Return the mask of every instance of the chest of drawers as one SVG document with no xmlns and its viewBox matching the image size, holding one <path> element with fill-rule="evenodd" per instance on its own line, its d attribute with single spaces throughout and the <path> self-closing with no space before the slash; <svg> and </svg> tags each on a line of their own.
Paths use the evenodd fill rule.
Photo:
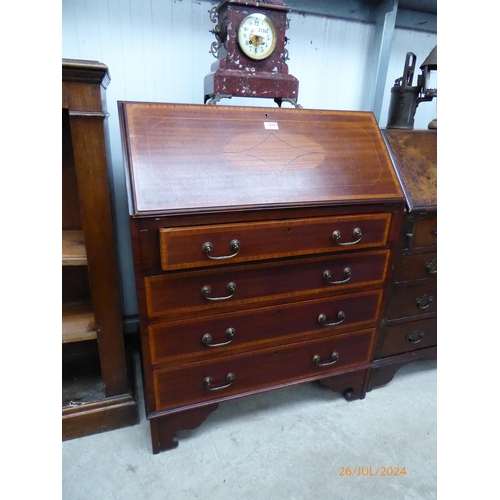
<svg viewBox="0 0 500 500">
<path fill-rule="evenodd" d="M 155 453 L 177 446 L 176 432 L 197 427 L 221 402 L 303 382 L 318 381 L 349 399 L 364 398 L 386 293 L 403 216 L 404 198 L 381 134 L 371 113 L 240 107 L 119 102 L 119 109 L 129 196 L 131 232 L 140 323 L 146 409 Z"/>
<path fill-rule="evenodd" d="M 420 131 L 392 130 L 386 129 L 383 133 L 406 197 L 406 208 L 401 231 L 399 249 L 390 292 L 374 356 L 374 368 L 370 376 L 369 389 L 389 382 L 400 367 L 412 361 L 435 358 L 437 353 L 437 165 L 436 157 L 437 145 L 437 131 Z"/>
</svg>

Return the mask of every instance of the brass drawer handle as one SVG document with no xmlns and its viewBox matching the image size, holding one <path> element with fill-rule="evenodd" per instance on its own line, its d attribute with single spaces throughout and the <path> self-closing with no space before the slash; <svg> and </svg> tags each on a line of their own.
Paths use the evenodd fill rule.
<svg viewBox="0 0 500 500">
<path fill-rule="evenodd" d="M 230 255 L 214 257 L 215 256 L 210 255 L 213 250 L 213 244 L 210 242 L 205 242 L 202 247 L 202 250 L 210 260 L 224 260 L 229 259 L 235 257 L 238 253 L 240 249 L 240 243 L 238 239 L 234 239 L 229 243 L 230 248 L 234 253 Z"/>
<path fill-rule="evenodd" d="M 343 243 L 339 241 L 338 241 L 341 237 L 341 232 L 338 230 L 333 231 L 332 235 L 332 239 L 339 245 L 344 246 L 348 246 L 353 245 L 359 242 L 362 238 L 362 234 L 361 229 L 356 227 L 352 232 L 353 238 L 356 238 L 355 241 L 347 242 Z"/>
<path fill-rule="evenodd" d="M 235 379 L 235 375 L 232 373 L 228 373 L 226 377 L 227 384 L 221 386 L 213 387 L 212 388 L 212 384 L 213 380 L 212 377 L 205 377 L 204 381 L 206 389 L 212 391 L 214 391 L 224 389 L 228 387 L 233 383 Z"/>
<path fill-rule="evenodd" d="M 425 309 L 429 307 L 430 303 L 433 302 L 434 298 L 432 295 L 425 294 L 421 297 L 415 300 L 417 307 L 421 309 Z"/>
<path fill-rule="evenodd" d="M 420 330 L 416 330 L 406 336 L 406 340 L 414 344 L 416 344 L 420 342 L 425 333 L 424 331 Z"/>
<path fill-rule="evenodd" d="M 344 280 L 336 281 L 332 281 L 330 280 L 332 276 L 330 271 L 326 269 L 323 273 L 323 277 L 328 284 L 335 285 L 342 284 L 348 282 L 351 278 L 351 268 L 346 266 L 343 270 L 343 275 L 345 279 Z"/>
<path fill-rule="evenodd" d="M 431 274 L 437 274 L 437 257 L 436 257 L 431 260 L 433 261 L 427 262 L 425 264 L 425 270 Z"/>
<path fill-rule="evenodd" d="M 343 311 L 339 311 L 337 315 L 337 317 L 338 321 L 336 322 L 326 323 L 327 318 L 325 314 L 320 314 L 318 317 L 318 322 L 323 326 L 329 327 L 330 326 L 335 326 L 341 324 L 345 319 L 345 314 Z"/>
<path fill-rule="evenodd" d="M 211 343 L 213 339 L 211 335 L 207 333 L 203 335 L 202 340 L 202 341 L 206 346 L 211 347 L 217 347 L 224 346 L 229 344 L 233 341 L 235 333 L 235 329 L 233 328 L 228 328 L 225 332 L 226 336 L 229 340 L 225 342 L 216 344 Z"/>
<path fill-rule="evenodd" d="M 338 361 L 339 357 L 339 356 L 338 352 L 334 351 L 331 355 L 330 357 L 331 361 L 322 362 L 320 361 L 321 359 L 319 355 L 314 355 L 312 359 L 312 362 L 317 366 L 330 366 L 334 364 Z"/>
<path fill-rule="evenodd" d="M 201 291 L 201 295 L 206 299 L 212 301 L 222 301 L 230 299 L 234 294 L 236 288 L 236 284 L 233 282 L 229 282 L 226 288 L 230 295 L 222 297 L 210 297 L 211 292 L 212 288 L 208 285 L 202 287 Z"/>
</svg>

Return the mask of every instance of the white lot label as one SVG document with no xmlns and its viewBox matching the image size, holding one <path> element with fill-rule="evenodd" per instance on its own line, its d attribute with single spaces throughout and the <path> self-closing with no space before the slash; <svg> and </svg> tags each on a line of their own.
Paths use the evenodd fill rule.
<svg viewBox="0 0 500 500">
<path fill-rule="evenodd" d="M 277 122 L 264 122 L 265 129 L 272 130 L 279 130 L 279 127 Z"/>
</svg>

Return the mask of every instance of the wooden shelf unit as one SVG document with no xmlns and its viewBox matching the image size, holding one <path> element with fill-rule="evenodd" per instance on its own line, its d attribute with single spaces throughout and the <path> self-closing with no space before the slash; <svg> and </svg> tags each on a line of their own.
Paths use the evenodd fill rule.
<svg viewBox="0 0 500 500">
<path fill-rule="evenodd" d="M 138 409 L 134 398 L 132 369 L 123 334 L 120 288 L 110 196 L 106 138 L 107 130 L 105 103 L 105 90 L 110 80 L 107 67 L 100 62 L 63 59 L 62 64 L 62 376 L 62 440 L 75 438 L 132 425 L 138 423 Z"/>
</svg>

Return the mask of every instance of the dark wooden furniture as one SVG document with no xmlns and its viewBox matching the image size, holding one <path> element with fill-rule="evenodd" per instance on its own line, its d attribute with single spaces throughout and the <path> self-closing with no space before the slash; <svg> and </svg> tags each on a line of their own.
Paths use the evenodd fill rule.
<svg viewBox="0 0 500 500">
<path fill-rule="evenodd" d="M 412 361 L 435 358 L 437 354 L 437 157 L 437 131 L 415 131 L 388 129 L 383 132 L 406 198 L 406 209 L 400 239 L 398 255 L 391 289 L 375 353 L 375 359 L 368 389 L 390 382 L 400 367 Z"/>
<path fill-rule="evenodd" d="M 404 197 L 372 113 L 122 102 L 118 103 L 130 202 L 133 251 L 140 321 L 146 410 L 151 425 L 153 452 L 176 447 L 176 432 L 199 426 L 220 402 L 298 383 L 318 380 L 349 399 L 364 398 L 378 325 L 404 209 Z"/>
<path fill-rule="evenodd" d="M 128 369 L 123 335 L 119 276 L 115 251 L 115 242 L 107 167 L 105 90 L 109 81 L 108 68 L 99 62 L 62 59 L 62 376 L 62 438 L 66 440 L 138 423 L 138 408 L 133 396 L 131 376 Z"/>
</svg>

